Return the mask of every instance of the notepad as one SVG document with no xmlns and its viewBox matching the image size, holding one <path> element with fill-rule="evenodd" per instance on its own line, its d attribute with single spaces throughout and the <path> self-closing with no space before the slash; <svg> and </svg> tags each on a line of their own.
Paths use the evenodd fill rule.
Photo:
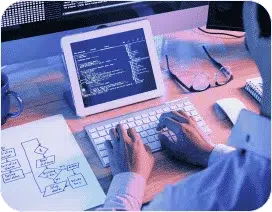
<svg viewBox="0 0 272 212">
<path fill-rule="evenodd" d="M 262 79 L 261 77 L 257 77 L 255 78 L 249 79 L 246 81 L 245 90 L 249 92 L 260 104 L 262 99 L 263 93 L 263 84 Z"/>
<path fill-rule="evenodd" d="M 23 125 L 2 130 L 1 155 L 1 187 L 2 197 L 9 206 L 19 211 L 80 211 L 92 208 L 103 204 L 105 199 L 105 195 L 91 168 L 82 152 L 62 115 L 58 115 L 28 123 Z"/>
</svg>

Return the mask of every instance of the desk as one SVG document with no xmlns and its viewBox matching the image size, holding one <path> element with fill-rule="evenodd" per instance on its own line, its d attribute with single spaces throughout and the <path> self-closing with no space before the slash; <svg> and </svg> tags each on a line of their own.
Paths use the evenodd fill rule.
<svg viewBox="0 0 272 212">
<path fill-rule="evenodd" d="M 163 73 L 165 88 L 165 93 L 163 97 L 128 106 L 90 116 L 83 119 L 78 118 L 70 108 L 63 97 L 63 92 L 69 85 L 62 61 L 59 56 L 8 66 L 5 70 L 10 79 L 11 89 L 19 93 L 22 97 L 25 103 L 25 108 L 22 114 L 19 118 L 11 119 L 1 128 L 3 129 L 33 121 L 50 116 L 58 114 L 63 114 L 71 130 L 74 134 L 78 143 L 106 194 L 112 178 L 109 168 L 104 169 L 101 164 L 93 148 L 84 131 L 84 126 L 93 123 L 157 105 L 161 104 L 168 101 L 187 96 L 196 107 L 207 123 L 212 130 L 211 138 L 216 143 L 226 143 L 228 137 L 232 126 L 228 120 L 218 120 L 213 110 L 213 105 L 216 100 L 228 97 L 235 97 L 240 99 L 246 105 L 248 109 L 258 113 L 259 107 L 257 102 L 243 89 L 246 79 L 259 75 L 255 64 L 250 58 L 244 47 L 244 39 L 234 39 L 229 37 L 215 36 L 208 35 L 194 29 L 165 35 L 155 38 L 162 69 L 165 70 L 165 66 L 164 55 L 167 54 L 177 58 L 184 45 L 189 43 L 193 45 L 202 43 L 210 45 L 210 53 L 223 64 L 231 66 L 234 77 L 234 80 L 224 86 L 211 89 L 201 93 L 185 93 L 176 83 L 171 80 L 165 71 Z M 152 199 L 152 197 L 163 189 L 166 184 L 174 183 L 199 170 L 199 168 L 168 158 L 162 151 L 154 154 L 156 159 L 155 166 L 147 185 L 144 201 L 146 202 Z M 196 64 L 200 64 L 203 69 L 207 71 L 214 69 L 207 58 L 194 58 L 189 65 L 193 68 Z"/>
</svg>

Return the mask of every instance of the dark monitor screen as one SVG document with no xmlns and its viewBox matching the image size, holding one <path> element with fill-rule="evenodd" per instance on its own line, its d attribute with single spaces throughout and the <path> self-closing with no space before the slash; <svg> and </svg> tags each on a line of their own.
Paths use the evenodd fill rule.
<svg viewBox="0 0 272 212">
<path fill-rule="evenodd" d="M 53 33 L 86 27 L 99 25 L 114 22 L 152 15 L 195 7 L 207 5 L 207 2 L 190 2 L 168 1 L 20 1 L 7 8 L 2 17 L 1 26 L 2 33 L 1 36 L 2 42 L 41 35 Z"/>
<path fill-rule="evenodd" d="M 209 3 L 209 8 L 208 15 L 207 28 L 210 29 L 228 30 L 235 31 L 244 31 L 243 26 L 242 12 L 243 8 L 243 1 L 234 1 L 236 2 L 230 1 L 213 1 Z"/>
<path fill-rule="evenodd" d="M 122 98 L 139 94 L 157 89 L 150 59 L 143 29 L 137 29 L 129 31 L 101 37 L 89 40 L 72 43 L 71 46 L 82 96 L 84 105 L 86 107 L 97 105 Z"/>
</svg>

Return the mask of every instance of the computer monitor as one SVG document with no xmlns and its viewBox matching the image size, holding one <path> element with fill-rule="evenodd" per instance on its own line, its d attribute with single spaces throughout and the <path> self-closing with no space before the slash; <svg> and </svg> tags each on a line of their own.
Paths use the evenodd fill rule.
<svg viewBox="0 0 272 212">
<path fill-rule="evenodd" d="M 39 59 L 61 54 L 60 39 L 64 36 L 81 32 L 85 32 L 96 29 L 97 27 L 105 24 L 109 26 L 146 19 L 150 21 L 154 36 L 175 31 L 187 29 L 205 25 L 206 24 L 208 9 L 208 2 L 195 2 L 163 1 L 159 2 L 137 1 L 50 1 L 20 1 L 7 8 L 2 17 L 1 24 L 2 63 L 4 65 Z"/>
<path fill-rule="evenodd" d="M 207 25 L 206 24 L 207 29 L 230 30 L 231 31 L 244 31 L 243 26 L 243 19 L 242 15 L 243 5 L 243 1 L 212 1 L 210 2 L 209 3 L 209 7 Z"/>
</svg>

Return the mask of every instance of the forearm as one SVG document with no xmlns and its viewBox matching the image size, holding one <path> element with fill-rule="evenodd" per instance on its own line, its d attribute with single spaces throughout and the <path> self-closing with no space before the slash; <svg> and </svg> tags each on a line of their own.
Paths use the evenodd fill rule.
<svg viewBox="0 0 272 212">
<path fill-rule="evenodd" d="M 146 184 L 145 179 L 141 176 L 137 174 L 130 172 L 124 172 L 126 173 L 117 174 L 114 178 L 109 189 L 104 205 L 102 209 L 103 210 L 124 210 L 135 211 L 140 210 L 142 205 L 144 194 Z"/>
</svg>

